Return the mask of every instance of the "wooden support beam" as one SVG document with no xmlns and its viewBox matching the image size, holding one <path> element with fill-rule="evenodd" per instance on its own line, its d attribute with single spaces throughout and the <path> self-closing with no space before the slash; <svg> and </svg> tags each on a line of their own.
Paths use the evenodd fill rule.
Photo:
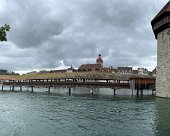
<svg viewBox="0 0 170 136">
<path fill-rule="evenodd" d="M 20 90 L 22 93 L 22 86 L 20 86 Z"/>
<path fill-rule="evenodd" d="M 114 97 L 116 94 L 116 89 L 114 87 Z"/>
<path fill-rule="evenodd" d="M 52 87 L 48 86 L 48 94 L 50 94 L 50 88 Z"/>
<path fill-rule="evenodd" d="M 139 90 L 137 88 L 137 94 L 136 94 L 138 98 L 139 96 Z"/>
<path fill-rule="evenodd" d="M 141 96 L 143 96 L 143 89 L 141 89 Z"/>
<path fill-rule="evenodd" d="M 12 91 L 16 90 L 15 89 L 14 85 L 13 87 L 12 85 Z"/>
<path fill-rule="evenodd" d="M 69 93 L 68 91 L 69 96 L 71 96 L 71 86 L 69 89 Z"/>
<path fill-rule="evenodd" d="M 31 92 L 33 92 L 33 90 L 34 86 L 31 86 Z"/>
<path fill-rule="evenodd" d="M 94 92 L 92 91 L 95 89 L 91 88 L 91 93 L 93 97 Z"/>
</svg>

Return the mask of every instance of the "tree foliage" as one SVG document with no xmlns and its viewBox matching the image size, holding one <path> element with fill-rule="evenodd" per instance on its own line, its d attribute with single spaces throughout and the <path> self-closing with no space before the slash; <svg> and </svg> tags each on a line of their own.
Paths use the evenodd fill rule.
<svg viewBox="0 0 170 136">
<path fill-rule="evenodd" d="M 7 37 L 6 32 L 10 30 L 10 26 L 7 24 L 3 25 L 5 26 L 0 27 L 0 41 L 7 41 L 7 38 L 6 35 Z"/>
</svg>

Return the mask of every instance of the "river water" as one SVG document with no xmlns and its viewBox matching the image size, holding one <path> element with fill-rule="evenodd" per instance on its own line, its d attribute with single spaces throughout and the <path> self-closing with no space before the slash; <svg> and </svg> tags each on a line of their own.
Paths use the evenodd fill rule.
<svg viewBox="0 0 170 136">
<path fill-rule="evenodd" d="M 84 88 L 80 88 L 76 91 L 72 92 L 72 96 L 67 96 L 67 90 L 63 88 L 59 88 L 52 91 L 52 94 L 48 95 L 42 88 L 39 88 L 33 93 L 26 91 L 21 92 L 17 91 L 13 92 L 7 91 L 0 91 L 0 136 L 166 136 L 170 135 L 170 99 L 166 99 L 156 98 L 154 96 L 148 95 L 141 98 L 137 98 L 134 96 L 129 95 L 125 95 L 122 93 L 127 91 L 119 91 L 124 95 L 111 96 L 113 92 L 106 89 L 101 89 L 97 92 L 96 90 L 96 95 L 89 95 L 88 90 Z M 85 91 L 87 94 L 81 94 Z M 105 95 L 109 93 L 109 97 Z M 150 94 L 147 91 L 146 94 Z M 103 94 L 104 91 L 106 94 Z"/>
</svg>

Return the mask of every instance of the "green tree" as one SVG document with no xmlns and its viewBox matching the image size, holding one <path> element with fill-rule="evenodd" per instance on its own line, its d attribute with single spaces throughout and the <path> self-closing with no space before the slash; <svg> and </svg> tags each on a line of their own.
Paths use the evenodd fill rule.
<svg viewBox="0 0 170 136">
<path fill-rule="evenodd" d="M 10 26 L 7 24 L 3 25 L 5 26 L 0 27 L 0 41 L 7 41 L 6 35 L 7 37 L 6 32 L 10 30 Z"/>
</svg>

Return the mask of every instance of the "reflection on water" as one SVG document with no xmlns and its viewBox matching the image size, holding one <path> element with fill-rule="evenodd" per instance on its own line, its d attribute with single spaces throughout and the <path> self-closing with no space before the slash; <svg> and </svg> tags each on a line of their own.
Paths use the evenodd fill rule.
<svg viewBox="0 0 170 136">
<path fill-rule="evenodd" d="M 0 134 L 3 136 L 81 136 L 79 135 L 88 136 L 99 136 L 97 135 L 106 136 L 149 136 L 169 134 L 169 129 L 170 123 L 169 119 L 170 111 L 169 105 L 170 99 L 162 99 L 156 98 L 152 96 L 146 96 L 142 98 L 138 98 L 129 96 L 116 96 L 110 95 L 110 97 L 103 95 L 104 91 L 107 94 L 112 94 L 112 91 L 103 89 L 96 90 L 95 95 L 89 95 L 90 89 L 81 88 L 73 90 L 73 96 L 67 96 L 67 89 L 60 88 L 52 90 L 53 93 L 49 95 L 41 88 L 36 88 L 34 94 L 26 91 L 22 92 L 0 92 Z M 121 90 L 122 92 L 127 93 L 125 90 Z M 57 95 L 53 92 L 57 91 Z M 83 93 L 85 95 L 81 95 L 82 97 L 79 95 Z M 79 97 L 75 97 L 78 95 Z M 99 91 L 100 93 L 96 92 Z"/>
<path fill-rule="evenodd" d="M 157 98 L 156 101 L 157 117 L 156 115 L 157 119 L 156 117 L 157 121 L 156 119 L 157 129 L 156 127 L 157 131 L 157 134 L 161 136 L 166 136 L 170 135 L 170 99 Z"/>
</svg>

